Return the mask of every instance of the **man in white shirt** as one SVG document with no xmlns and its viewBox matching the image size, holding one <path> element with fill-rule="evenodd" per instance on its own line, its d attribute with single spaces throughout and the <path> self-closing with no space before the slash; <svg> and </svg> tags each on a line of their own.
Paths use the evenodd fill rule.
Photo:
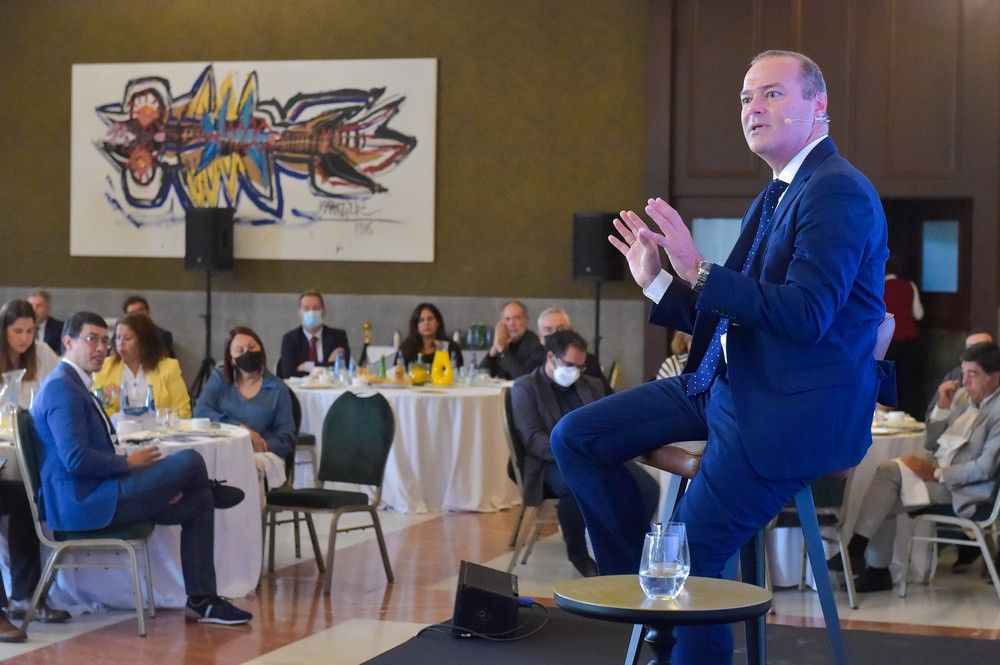
<svg viewBox="0 0 1000 665">
<path fill-rule="evenodd" d="M 937 403 L 927 420 L 924 452 L 895 459 L 880 465 L 864 497 L 853 537 L 847 547 L 853 570 L 860 573 L 854 585 L 858 592 L 890 590 L 894 584 L 888 567 L 891 557 L 891 541 L 883 544 L 883 539 L 871 540 L 885 521 L 902 513 L 928 509 L 945 512 L 968 518 L 985 506 L 990 509 L 996 492 L 1000 462 L 1000 400 L 997 396 L 1000 385 L 1000 350 L 994 342 L 971 345 L 962 355 L 962 381 L 946 380 L 939 386 Z M 870 550 L 877 564 L 865 569 L 865 550 Z M 842 569 L 842 562 L 836 557 L 831 560 L 831 568 Z"/>
</svg>

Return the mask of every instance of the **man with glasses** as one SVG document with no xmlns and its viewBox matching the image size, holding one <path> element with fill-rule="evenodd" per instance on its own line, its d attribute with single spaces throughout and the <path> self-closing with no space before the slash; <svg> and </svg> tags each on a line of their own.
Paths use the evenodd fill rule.
<svg viewBox="0 0 1000 665">
<path fill-rule="evenodd" d="M 187 620 L 228 625 L 247 623 L 253 616 L 217 596 L 214 561 L 214 508 L 230 508 L 243 499 L 243 491 L 209 480 L 203 458 L 194 450 L 182 450 L 163 458 L 157 447 L 145 448 L 127 455 L 117 454 L 115 429 L 91 391 L 92 373 L 100 369 L 111 345 L 105 319 L 89 311 L 73 314 L 63 326 L 63 360 L 42 385 L 31 410 L 41 445 L 41 486 L 38 505 L 50 529 L 57 531 L 87 531 L 148 520 L 160 524 L 181 524 L 181 560 L 187 596 Z"/>
<path fill-rule="evenodd" d="M 541 504 L 546 492 L 559 497 L 558 516 L 569 559 L 578 572 L 585 577 L 597 575 L 597 566 L 587 551 L 584 521 L 576 500 L 553 458 L 549 437 L 554 426 L 564 415 L 575 409 L 600 399 L 607 393 L 599 380 L 583 374 L 587 357 L 587 344 L 579 334 L 571 330 L 559 330 L 546 335 L 544 365 L 515 380 L 511 394 L 514 424 L 525 449 L 522 461 L 523 499 L 526 506 L 537 506 Z M 658 497 L 658 485 L 650 476 L 630 461 L 627 465 L 639 486 L 650 515 L 655 509 Z"/>
<path fill-rule="evenodd" d="M 537 320 L 537 329 L 542 345 L 546 343 L 547 336 L 557 331 L 566 330 L 575 330 L 568 315 L 563 309 L 556 307 L 549 307 L 540 313 Z M 599 380 L 603 385 L 605 394 L 610 394 L 614 391 L 603 371 L 597 357 L 587 352 L 586 361 L 583 373 Z"/>
</svg>

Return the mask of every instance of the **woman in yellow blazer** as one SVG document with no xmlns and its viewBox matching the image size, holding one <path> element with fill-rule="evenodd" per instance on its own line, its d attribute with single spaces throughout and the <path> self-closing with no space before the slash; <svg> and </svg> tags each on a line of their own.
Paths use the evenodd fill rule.
<svg viewBox="0 0 1000 665">
<path fill-rule="evenodd" d="M 191 402 L 181 374 L 178 360 L 168 357 L 152 320 L 146 314 L 130 314 L 118 320 L 115 330 L 115 343 L 109 356 L 96 376 L 94 387 L 121 386 L 128 391 L 132 399 L 145 399 L 146 385 L 151 385 L 156 408 L 171 408 L 181 418 L 191 418 Z"/>
</svg>

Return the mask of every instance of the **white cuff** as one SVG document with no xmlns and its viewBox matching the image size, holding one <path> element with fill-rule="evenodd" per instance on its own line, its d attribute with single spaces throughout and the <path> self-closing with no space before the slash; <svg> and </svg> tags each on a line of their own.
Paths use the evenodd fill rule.
<svg viewBox="0 0 1000 665">
<path fill-rule="evenodd" d="M 644 295 L 652 301 L 658 304 L 673 280 L 673 276 L 666 271 L 662 269 L 657 276 L 643 291 Z"/>
<path fill-rule="evenodd" d="M 938 481 L 940 481 L 943 474 L 943 470 L 940 468 L 936 468 L 933 472 L 933 478 Z"/>
<path fill-rule="evenodd" d="M 929 419 L 931 421 L 937 421 L 946 420 L 948 416 L 950 409 L 943 409 L 936 404 L 930 414 Z"/>
</svg>

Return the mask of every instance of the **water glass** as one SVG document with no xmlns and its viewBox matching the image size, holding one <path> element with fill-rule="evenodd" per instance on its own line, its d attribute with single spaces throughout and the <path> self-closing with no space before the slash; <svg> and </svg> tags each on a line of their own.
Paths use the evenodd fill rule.
<svg viewBox="0 0 1000 665">
<path fill-rule="evenodd" d="M 674 600 L 682 590 L 690 571 L 690 561 L 685 524 L 678 522 L 653 523 L 650 533 L 646 534 L 639 573 L 640 585 L 648 598 L 655 600 Z"/>
<path fill-rule="evenodd" d="M 156 421 L 158 429 L 163 432 L 168 432 L 177 428 L 179 424 L 179 420 L 177 414 L 170 408 L 160 408 L 156 410 Z"/>
</svg>

